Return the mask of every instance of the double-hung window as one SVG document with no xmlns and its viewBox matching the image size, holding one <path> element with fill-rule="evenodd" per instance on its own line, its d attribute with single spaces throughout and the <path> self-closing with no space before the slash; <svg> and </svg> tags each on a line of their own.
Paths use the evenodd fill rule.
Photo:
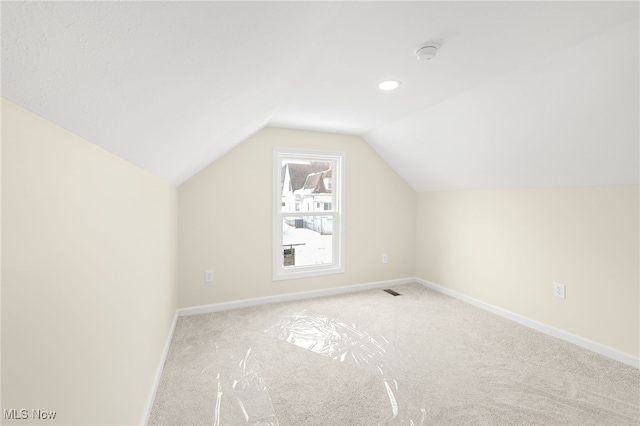
<svg viewBox="0 0 640 426">
<path fill-rule="evenodd" d="M 344 196 L 345 154 L 338 152 L 307 151 L 276 148 L 274 152 L 273 193 L 273 279 L 277 280 L 306 277 L 344 272 Z"/>
</svg>

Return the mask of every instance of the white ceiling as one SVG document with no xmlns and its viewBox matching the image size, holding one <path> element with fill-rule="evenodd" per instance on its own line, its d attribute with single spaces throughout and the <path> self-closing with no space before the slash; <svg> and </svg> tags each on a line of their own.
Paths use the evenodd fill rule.
<svg viewBox="0 0 640 426">
<path fill-rule="evenodd" d="M 179 184 L 266 125 L 361 135 L 417 191 L 639 183 L 639 139 L 639 2 L 170 2 L 2 2 L 2 96 L 50 120 L 172 183 Z M 439 40 L 443 45 L 434 61 L 418 62 L 412 52 L 421 42 Z M 391 78 L 403 81 L 398 91 L 379 92 L 377 82 Z"/>
</svg>

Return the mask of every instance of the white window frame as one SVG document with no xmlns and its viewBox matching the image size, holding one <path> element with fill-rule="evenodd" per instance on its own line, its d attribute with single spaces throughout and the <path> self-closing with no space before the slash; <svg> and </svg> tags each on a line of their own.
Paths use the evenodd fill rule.
<svg viewBox="0 0 640 426">
<path fill-rule="evenodd" d="M 273 281 L 311 277 L 345 272 L 345 192 L 346 156 L 344 152 L 303 150 L 287 148 L 274 148 L 273 153 L 273 235 L 272 239 Z M 334 204 L 332 210 L 313 211 L 315 212 L 297 211 L 283 212 L 281 186 L 282 178 L 282 160 L 293 159 L 315 161 L 330 161 L 335 162 L 335 169 L 332 174 L 333 183 L 332 187 Z M 282 238 L 283 232 L 283 217 L 332 216 L 333 224 L 332 245 L 333 262 L 329 264 L 288 267 L 284 267 Z"/>
</svg>

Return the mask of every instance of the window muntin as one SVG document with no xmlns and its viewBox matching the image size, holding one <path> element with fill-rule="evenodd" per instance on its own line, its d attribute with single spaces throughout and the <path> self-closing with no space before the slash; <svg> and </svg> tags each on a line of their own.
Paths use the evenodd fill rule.
<svg viewBox="0 0 640 426">
<path fill-rule="evenodd" d="M 274 189 L 273 276 L 274 280 L 303 277 L 344 272 L 344 242 L 343 231 L 344 153 L 306 151 L 283 149 L 274 149 Z"/>
</svg>

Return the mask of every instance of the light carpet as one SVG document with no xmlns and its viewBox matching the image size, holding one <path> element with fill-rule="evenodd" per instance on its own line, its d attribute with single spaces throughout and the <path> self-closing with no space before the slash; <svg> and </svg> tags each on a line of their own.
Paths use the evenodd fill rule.
<svg viewBox="0 0 640 426">
<path fill-rule="evenodd" d="M 465 424 L 512 425 L 613 425 L 640 424 L 640 371 L 566 342 L 543 334 L 417 284 L 390 287 L 401 295 L 395 297 L 379 289 L 331 297 L 281 303 L 179 318 L 151 412 L 149 424 L 266 425 L 461 425 Z"/>
</svg>

